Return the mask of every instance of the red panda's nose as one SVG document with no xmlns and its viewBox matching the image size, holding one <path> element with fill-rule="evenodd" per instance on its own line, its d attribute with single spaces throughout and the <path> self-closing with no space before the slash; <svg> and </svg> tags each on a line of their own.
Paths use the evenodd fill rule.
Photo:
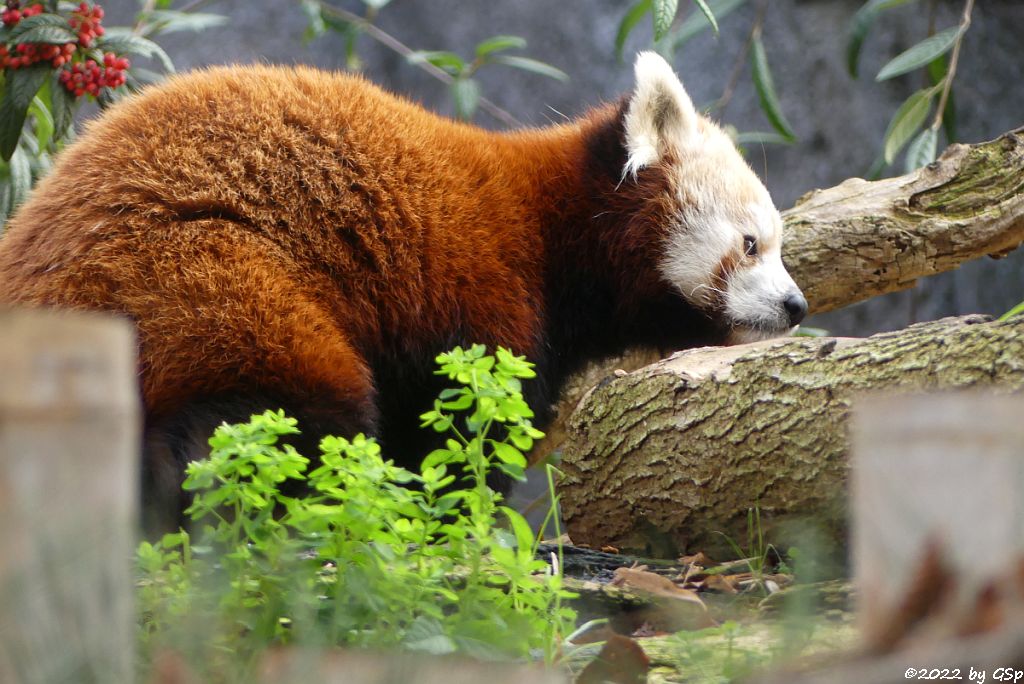
<svg viewBox="0 0 1024 684">
<path fill-rule="evenodd" d="M 786 296 L 783 303 L 785 309 L 788 315 L 790 326 L 796 326 L 804 319 L 807 313 L 808 306 L 806 300 L 800 292 L 795 292 Z"/>
</svg>

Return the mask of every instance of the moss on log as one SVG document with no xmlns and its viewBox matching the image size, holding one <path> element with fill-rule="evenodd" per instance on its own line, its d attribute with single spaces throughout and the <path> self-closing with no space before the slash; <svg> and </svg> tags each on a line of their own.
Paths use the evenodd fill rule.
<svg viewBox="0 0 1024 684">
<path fill-rule="evenodd" d="M 912 287 L 919 278 L 958 268 L 962 263 L 986 255 L 1002 256 L 1024 243 L 1024 127 L 982 144 L 950 146 L 938 161 L 908 175 L 872 182 L 854 178 L 830 189 L 810 192 L 785 214 L 784 262 L 806 295 L 812 313 L 827 311 L 881 294 Z"/>
</svg>

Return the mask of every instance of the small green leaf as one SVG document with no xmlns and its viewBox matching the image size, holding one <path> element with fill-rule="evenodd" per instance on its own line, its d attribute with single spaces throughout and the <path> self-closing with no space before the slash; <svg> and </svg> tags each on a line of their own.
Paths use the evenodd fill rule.
<svg viewBox="0 0 1024 684">
<path fill-rule="evenodd" d="M 485 40 L 481 42 L 476 46 L 475 53 L 477 57 L 482 59 L 493 53 L 513 49 L 520 49 L 526 47 L 527 43 L 525 39 L 519 36 L 503 35 L 498 35 Z"/>
<path fill-rule="evenodd" d="M 641 0 L 631 6 L 621 21 L 617 33 L 615 40 L 615 52 L 617 60 L 622 61 L 625 43 L 629 35 L 635 27 L 646 14 L 651 11 L 651 0 Z"/>
<path fill-rule="evenodd" d="M 0 157 L 5 161 L 10 160 L 16 149 L 28 111 L 29 106 L 52 70 L 48 64 L 38 64 L 8 72 L 3 95 L 0 101 Z"/>
<path fill-rule="evenodd" d="M 412 64 L 427 62 L 449 73 L 454 76 L 461 74 L 466 68 L 466 63 L 458 54 L 448 51 L 417 51 L 408 55 L 407 60 Z"/>
<path fill-rule="evenodd" d="M 918 43 L 891 60 L 880 70 L 875 80 L 880 82 L 925 66 L 952 48 L 959 34 L 959 27 L 954 27 L 936 34 Z"/>
<path fill-rule="evenodd" d="M 783 114 L 775 88 L 761 37 L 758 35 L 752 40 L 751 59 L 754 83 L 759 96 L 761 106 L 773 127 L 788 141 L 795 141 L 796 137 L 790 125 Z"/>
<path fill-rule="evenodd" d="M 869 30 L 879 15 L 885 10 L 917 0 L 869 0 L 858 11 L 851 22 L 851 28 L 847 48 L 847 68 L 849 73 L 853 78 L 857 78 L 858 72 L 859 58 L 863 44 Z"/>
<path fill-rule="evenodd" d="M 555 67 L 540 61 L 530 58 L 511 55 L 498 55 L 491 60 L 495 63 L 502 64 L 534 73 L 558 80 L 563 81 L 568 81 L 569 77 L 566 73 Z"/>
<path fill-rule="evenodd" d="M 528 463 L 522 453 L 516 448 L 510 444 L 502 442 L 493 442 L 494 453 L 502 462 L 519 466 L 525 468 Z"/>
<path fill-rule="evenodd" d="M 654 31 L 654 40 L 659 41 L 667 34 L 675 18 L 678 8 L 678 0 L 652 0 Z"/>
<path fill-rule="evenodd" d="M 905 169 L 907 173 L 923 167 L 929 164 L 935 160 L 936 154 L 938 130 L 930 126 L 922 131 L 910 144 L 907 152 Z"/>
<path fill-rule="evenodd" d="M 364 4 L 376 10 L 379 10 L 383 8 L 391 2 L 391 0 L 363 0 Z"/>
<path fill-rule="evenodd" d="M 719 27 L 717 21 L 713 12 L 705 1 L 706 0 L 694 0 L 694 2 L 707 19 L 713 30 L 716 37 L 719 35 Z"/>
<path fill-rule="evenodd" d="M 896 156 L 918 131 L 926 119 L 931 108 L 931 101 L 936 91 L 934 87 L 920 90 L 912 94 L 901 106 L 894 115 L 890 123 L 884 139 L 884 151 L 883 156 L 886 163 L 891 164 Z"/>
<path fill-rule="evenodd" d="M 452 82 L 450 86 L 455 105 L 456 113 L 459 118 L 467 121 L 472 119 L 476 111 L 479 102 L 480 92 L 479 85 L 475 80 L 466 78 L 457 78 Z"/>
</svg>

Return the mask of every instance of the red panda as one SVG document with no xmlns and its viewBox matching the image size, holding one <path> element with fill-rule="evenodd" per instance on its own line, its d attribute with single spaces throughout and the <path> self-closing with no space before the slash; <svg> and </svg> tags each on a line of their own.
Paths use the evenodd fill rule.
<svg viewBox="0 0 1024 684">
<path fill-rule="evenodd" d="M 216 68 L 176 77 L 110 109 L 64 152 L 0 239 L 0 299 L 9 303 L 107 310 L 131 317 L 138 329 L 141 390 L 145 407 L 144 492 L 147 507 L 175 508 L 185 462 L 209 451 L 205 441 L 215 425 L 271 406 L 297 417 L 312 447 L 322 434 L 379 434 L 389 455 L 407 466 L 425 454 L 414 425 L 437 391 L 432 359 L 457 344 L 504 345 L 536 362 L 539 375 L 527 395 L 534 407 L 548 407 L 565 377 L 586 361 L 641 343 L 673 348 L 751 340 L 786 333 L 803 319 L 807 304 L 780 261 L 781 220 L 767 192 L 722 131 L 698 113 L 668 63 L 651 52 L 637 58 L 635 90 L 617 104 L 602 106 L 567 124 L 498 134 L 442 118 L 353 76 L 299 68 L 260 66 Z"/>
</svg>

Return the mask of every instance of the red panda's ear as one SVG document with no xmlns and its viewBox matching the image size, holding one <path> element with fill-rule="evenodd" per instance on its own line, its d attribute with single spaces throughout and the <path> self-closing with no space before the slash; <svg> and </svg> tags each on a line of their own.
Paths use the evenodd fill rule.
<svg viewBox="0 0 1024 684">
<path fill-rule="evenodd" d="M 672 68 L 659 54 L 647 51 L 639 54 L 635 63 L 636 86 L 629 102 L 624 123 L 627 160 L 624 174 L 634 175 L 641 169 L 658 161 L 666 151 L 685 145 L 696 133 L 698 116 L 692 102 Z"/>
</svg>

